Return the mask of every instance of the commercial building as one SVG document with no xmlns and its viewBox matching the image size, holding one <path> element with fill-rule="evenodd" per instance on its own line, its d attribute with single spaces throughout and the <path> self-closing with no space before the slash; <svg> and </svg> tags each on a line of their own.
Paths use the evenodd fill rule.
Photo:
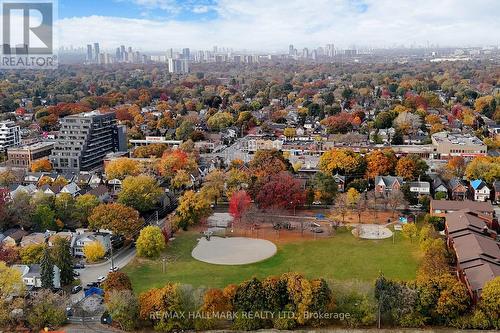
<svg viewBox="0 0 500 333">
<path fill-rule="evenodd" d="M 107 153 L 126 150 L 126 146 L 125 127 L 116 125 L 115 113 L 102 113 L 98 111 L 94 111 L 73 115 L 61 119 L 61 127 L 53 150 L 50 157 L 54 170 L 68 172 L 91 171 L 102 167 L 104 158 Z"/>
<path fill-rule="evenodd" d="M 0 151 L 4 151 L 6 148 L 19 145 L 20 143 L 20 127 L 13 121 L 5 121 L 0 123 Z"/>
<path fill-rule="evenodd" d="M 7 153 L 8 159 L 7 164 L 12 167 L 16 167 L 25 168 L 29 169 L 34 161 L 48 158 L 51 152 L 54 147 L 54 142 L 40 142 L 32 144 L 16 147 L 12 147 L 7 149 Z"/>
<path fill-rule="evenodd" d="M 487 153 L 487 146 L 478 138 L 474 136 L 468 135 L 445 132 L 440 132 L 432 135 L 432 142 L 437 153 L 438 153 L 443 157 L 451 157 L 455 156 L 468 157 L 485 156 Z"/>
</svg>

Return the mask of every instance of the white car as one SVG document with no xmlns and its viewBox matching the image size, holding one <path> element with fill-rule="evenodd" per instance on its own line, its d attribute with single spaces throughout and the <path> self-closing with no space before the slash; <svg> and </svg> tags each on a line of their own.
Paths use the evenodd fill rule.
<svg viewBox="0 0 500 333">
<path fill-rule="evenodd" d="M 97 282 L 101 283 L 102 282 L 107 278 L 104 276 L 100 276 L 97 278 Z"/>
</svg>

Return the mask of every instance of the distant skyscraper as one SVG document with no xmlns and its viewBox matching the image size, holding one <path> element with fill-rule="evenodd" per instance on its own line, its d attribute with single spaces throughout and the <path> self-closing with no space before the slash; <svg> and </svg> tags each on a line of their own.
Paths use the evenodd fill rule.
<svg viewBox="0 0 500 333">
<path fill-rule="evenodd" d="M 305 58 L 309 58 L 309 52 L 308 48 L 304 48 L 302 54 L 303 57 Z"/>
<path fill-rule="evenodd" d="M 121 57 L 121 52 L 120 48 L 117 48 L 115 54 L 116 61 L 121 61 L 122 55 Z"/>
<path fill-rule="evenodd" d="M 289 54 L 290 56 L 294 55 L 294 46 L 295 45 L 291 44 L 289 46 Z"/>
<path fill-rule="evenodd" d="M 171 59 L 174 58 L 174 53 L 172 48 L 171 48 L 167 50 L 167 58 Z"/>
<path fill-rule="evenodd" d="M 100 48 L 99 43 L 94 43 L 94 58 L 96 63 L 99 63 Z"/>
<path fill-rule="evenodd" d="M 91 61 L 92 63 L 94 59 L 93 57 L 92 46 L 93 45 L 89 44 L 87 46 L 87 59 L 86 57 L 87 62 L 91 63 Z"/>
<path fill-rule="evenodd" d="M 182 53 L 182 58 L 185 59 L 189 60 L 190 56 L 190 49 L 188 48 L 183 48 Z"/>
<path fill-rule="evenodd" d="M 187 59 L 177 59 L 169 58 L 168 61 L 168 68 L 170 73 L 178 74 L 182 74 L 190 72 L 189 71 L 189 63 Z"/>
<path fill-rule="evenodd" d="M 334 44 L 327 44 L 325 49 L 326 55 L 326 56 L 332 58 L 330 57 L 334 57 L 335 53 Z"/>
<path fill-rule="evenodd" d="M 120 47 L 120 61 L 123 61 L 125 56 L 126 50 L 125 51 L 125 47 L 126 46 L 122 45 Z"/>
</svg>

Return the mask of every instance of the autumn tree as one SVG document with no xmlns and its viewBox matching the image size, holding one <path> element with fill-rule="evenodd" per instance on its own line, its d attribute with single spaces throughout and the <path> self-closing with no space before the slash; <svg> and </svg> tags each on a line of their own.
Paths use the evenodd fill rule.
<svg viewBox="0 0 500 333">
<path fill-rule="evenodd" d="M 408 155 L 400 158 L 396 166 L 396 174 L 404 178 L 404 180 L 414 180 L 419 177 L 424 175 L 428 168 L 428 164 L 417 155 Z"/>
<path fill-rule="evenodd" d="M 322 154 L 319 161 L 318 165 L 321 171 L 327 174 L 331 175 L 337 173 L 345 175 L 357 173 L 363 173 L 365 168 L 365 162 L 362 156 L 349 149 L 332 149 Z"/>
<path fill-rule="evenodd" d="M 496 180 L 500 179 L 500 157 L 481 156 L 473 159 L 467 166 L 465 172 L 466 177 L 470 180 L 481 179 L 490 184 L 491 184 Z"/>
<path fill-rule="evenodd" d="M 152 210 L 158 203 L 163 193 L 162 189 L 158 185 L 154 178 L 146 175 L 140 175 L 135 177 L 129 176 L 122 181 L 122 188 L 118 195 L 118 202 L 122 204 L 136 209 L 141 212 L 146 212 Z"/>
<path fill-rule="evenodd" d="M 231 215 L 234 219 L 238 219 L 240 223 L 243 216 L 244 216 L 251 204 L 251 199 L 249 195 L 243 190 L 235 192 L 231 197 L 229 204 L 229 211 Z"/>
<path fill-rule="evenodd" d="M 278 174 L 271 176 L 268 182 L 262 186 L 257 194 L 255 199 L 259 206 L 259 207 L 266 208 L 274 207 L 279 208 L 293 209 L 305 203 L 305 192 L 300 182 L 288 173 L 286 171 Z"/>
<path fill-rule="evenodd" d="M 332 210 L 331 214 L 334 216 L 340 215 L 342 218 L 342 222 L 345 223 L 345 216 L 346 216 L 349 209 L 349 202 L 347 198 L 347 193 L 341 193 L 341 194 L 337 196 L 335 202 L 335 206 Z"/>
<path fill-rule="evenodd" d="M 225 180 L 225 176 L 224 172 L 218 169 L 213 170 L 205 177 L 203 186 L 201 192 L 209 198 L 209 200 L 214 201 L 217 206 L 217 199 L 223 195 L 224 191 Z"/>
<path fill-rule="evenodd" d="M 337 194 L 338 190 L 338 185 L 335 179 L 332 175 L 321 172 L 317 172 L 314 177 L 313 187 L 315 192 L 314 194 L 315 200 L 319 200 L 322 203 L 327 204 L 331 204 L 334 200 Z"/>
<path fill-rule="evenodd" d="M 19 256 L 21 260 L 22 263 L 27 265 L 34 264 L 39 264 L 43 256 L 44 250 L 44 245 L 42 244 L 31 244 L 21 248 L 19 251 Z"/>
<path fill-rule="evenodd" d="M 96 262 L 103 258 L 106 252 L 104 246 L 98 241 L 93 241 L 85 244 L 83 248 L 83 252 L 87 261 L 91 263 Z"/>
<path fill-rule="evenodd" d="M 19 255 L 19 251 L 17 247 L 8 246 L 4 244 L 0 245 L 0 261 L 2 261 L 9 265 L 11 265 L 19 261 L 20 257 Z"/>
<path fill-rule="evenodd" d="M 160 228 L 156 226 L 147 226 L 141 230 L 138 238 L 136 242 L 137 251 L 138 255 L 142 257 L 153 258 L 157 258 L 165 248 L 165 241 L 164 237 Z"/>
<path fill-rule="evenodd" d="M 66 314 L 66 309 L 69 304 L 69 300 L 65 294 L 54 293 L 50 290 L 40 290 L 33 295 L 30 299 L 28 306 L 29 311 L 27 311 L 26 317 L 26 321 L 34 331 L 39 331 L 46 327 L 57 327 L 63 325 L 67 319 Z"/>
<path fill-rule="evenodd" d="M 189 173 L 194 171 L 197 167 L 196 161 L 190 156 L 185 152 L 179 149 L 174 150 L 165 152 L 162 157 L 158 164 L 158 169 L 160 174 L 164 177 L 168 179 L 172 179 L 176 174 L 179 170 L 184 170 Z"/>
<path fill-rule="evenodd" d="M 73 228 L 79 225 L 73 223 L 74 221 L 73 217 L 75 210 L 75 200 L 71 194 L 67 193 L 61 193 L 55 197 L 54 202 L 55 216 L 63 222 L 65 226 Z"/>
<path fill-rule="evenodd" d="M 143 225 L 143 221 L 140 217 L 138 211 L 130 207 L 125 206 L 119 203 L 112 203 L 108 204 L 101 204 L 94 209 L 88 220 L 89 222 L 89 228 L 96 230 L 97 229 L 107 229 L 118 235 L 122 235 L 130 239 L 136 234 Z"/>
<path fill-rule="evenodd" d="M 118 323 L 119 327 L 123 330 L 129 331 L 133 331 L 138 327 L 139 309 L 139 304 L 137 298 L 131 290 L 113 290 L 106 293 L 106 308 L 110 315 L 113 319 L 114 323 Z"/>
<path fill-rule="evenodd" d="M 497 276 L 486 283 L 482 289 L 481 298 L 479 305 L 480 308 L 484 313 L 493 327 L 496 329 L 500 329 L 500 276 Z"/>
<path fill-rule="evenodd" d="M 141 171 L 141 166 L 139 162 L 135 160 L 128 158 L 119 158 L 108 162 L 105 168 L 105 174 L 108 179 L 117 179 L 122 180 L 129 176 L 136 176 L 140 174 L 142 170 Z"/>
<path fill-rule="evenodd" d="M 52 171 L 52 166 L 51 162 L 47 159 L 39 159 L 41 160 L 36 160 L 32 162 L 31 167 L 31 171 L 34 172 L 48 172 Z"/>
<path fill-rule="evenodd" d="M 231 168 L 225 175 L 226 182 L 225 183 L 225 194 L 229 199 L 233 193 L 248 188 L 250 181 L 250 177 L 246 172 L 241 170 L 237 168 Z"/>
<path fill-rule="evenodd" d="M 86 194 L 78 196 L 75 200 L 73 215 L 73 218 L 78 222 L 78 226 L 86 226 L 88 222 L 88 219 L 92 212 L 94 208 L 96 208 L 100 203 L 99 199 L 95 196 L 91 194 L 87 193 Z"/>
<path fill-rule="evenodd" d="M 377 176 L 383 176 L 393 174 L 397 163 L 397 159 L 393 151 L 389 149 L 383 150 L 375 150 L 371 152 L 366 155 L 366 160 L 367 166 L 366 175 L 369 179 L 373 179 Z"/>
<path fill-rule="evenodd" d="M 151 144 L 135 148 L 133 152 L 133 156 L 136 158 L 151 158 L 149 157 L 161 158 L 163 154 L 167 149 L 168 151 L 168 147 L 166 144 L 158 143 L 153 143 L 155 144 Z"/>
<path fill-rule="evenodd" d="M 462 178 L 465 174 L 466 164 L 462 156 L 456 156 L 449 159 L 445 167 L 446 173 L 449 174 L 449 178 L 456 177 Z"/>
<path fill-rule="evenodd" d="M 218 112 L 213 115 L 207 120 L 207 124 L 211 130 L 219 131 L 228 127 L 233 124 L 234 119 L 230 112 Z"/>
<path fill-rule="evenodd" d="M 180 189 L 184 187 L 190 187 L 193 183 L 193 181 L 190 174 L 184 170 L 179 170 L 175 175 L 171 182 L 171 186 L 175 189 Z"/>
<path fill-rule="evenodd" d="M 194 225 L 198 224 L 201 220 L 209 215 L 211 211 L 210 203 L 208 199 L 200 192 L 196 193 L 192 191 L 186 191 L 183 195 L 179 200 L 179 205 L 176 211 L 173 223 L 174 223 L 174 226 L 179 227 L 186 230 L 189 225 Z"/>
<path fill-rule="evenodd" d="M 109 294 L 114 291 L 120 291 L 125 290 L 132 291 L 132 285 L 130 280 L 128 276 L 124 273 L 120 271 L 112 272 L 108 273 L 106 280 L 102 284 L 102 288 L 105 292 L 105 303 L 109 302 L 110 299 Z"/>
<path fill-rule="evenodd" d="M 418 235 L 418 231 L 417 227 L 415 223 L 408 223 L 404 225 L 403 226 L 403 231 L 402 229 L 403 236 L 413 242 L 413 238 L 414 240 Z"/>
</svg>

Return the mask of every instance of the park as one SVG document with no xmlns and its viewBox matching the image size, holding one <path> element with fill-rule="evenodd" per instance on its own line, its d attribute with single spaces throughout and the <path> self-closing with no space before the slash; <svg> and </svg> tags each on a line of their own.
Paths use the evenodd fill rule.
<svg viewBox="0 0 500 333">
<path fill-rule="evenodd" d="M 164 252 L 156 259 L 137 258 L 124 269 L 131 279 L 134 289 L 138 293 L 154 287 L 160 287 L 169 281 L 192 285 L 196 287 L 223 287 L 232 283 L 239 283 L 253 277 L 264 277 L 292 271 L 299 272 L 308 277 L 321 276 L 329 281 L 356 282 L 370 284 L 382 273 L 389 278 L 400 280 L 410 280 L 415 278 L 420 255 L 417 243 L 405 238 L 400 231 L 394 231 L 393 226 L 389 227 L 368 225 L 368 231 L 372 236 L 383 230 L 381 239 L 364 239 L 360 236 L 367 227 L 362 228 L 360 233 L 352 231 L 356 229 L 350 226 L 335 227 L 324 220 L 310 218 L 311 222 L 299 223 L 300 216 L 290 216 L 287 223 L 268 222 L 263 222 L 256 225 L 227 227 L 221 238 L 215 234 L 207 237 L 207 230 L 222 229 L 220 225 L 216 227 L 198 226 L 187 231 L 178 231 L 174 239 L 169 242 Z M 391 233 L 388 238 L 385 232 Z"/>
</svg>

